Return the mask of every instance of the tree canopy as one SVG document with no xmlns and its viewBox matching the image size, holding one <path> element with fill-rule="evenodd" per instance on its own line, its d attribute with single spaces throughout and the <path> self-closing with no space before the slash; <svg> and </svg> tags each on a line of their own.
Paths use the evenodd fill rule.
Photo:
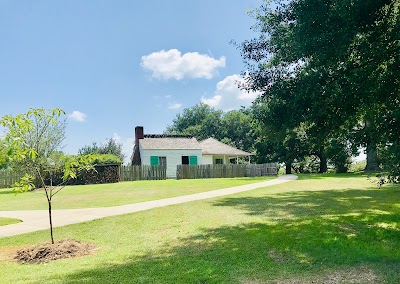
<svg viewBox="0 0 400 284">
<path fill-rule="evenodd" d="M 123 162 L 125 158 L 125 154 L 123 154 L 122 149 L 122 144 L 117 142 L 115 139 L 111 138 L 108 138 L 105 143 L 99 145 L 95 142 L 92 143 L 92 145 L 87 145 L 79 149 L 78 152 L 81 155 L 94 154 L 113 155 L 119 158 L 119 163 Z"/>
<path fill-rule="evenodd" d="M 215 109 L 204 103 L 200 103 L 190 108 L 185 108 L 182 113 L 177 115 L 173 121 L 172 125 L 168 126 L 165 132 L 167 134 L 173 134 L 190 135 L 195 137 L 199 140 L 203 140 L 211 137 L 220 138 L 221 122 L 223 111 Z"/>
<path fill-rule="evenodd" d="M 352 0 L 334 1 L 302 0 L 280 1 L 272 1 L 276 5 L 265 4 L 254 13 L 257 20 L 257 28 L 260 33 L 259 37 L 242 43 L 239 47 L 246 64 L 247 88 L 263 92 L 257 103 L 258 110 L 255 116 L 262 126 L 277 132 L 287 133 L 306 125 L 306 134 L 310 143 L 309 151 L 320 154 L 321 159 L 342 157 L 354 152 L 355 147 L 365 146 L 371 157 L 380 145 L 387 150 L 398 142 L 400 125 L 399 114 L 399 95 L 400 37 L 399 1 L 380 0 Z"/>
<path fill-rule="evenodd" d="M 184 109 L 182 113 L 177 115 L 173 121 L 172 125 L 168 126 L 165 132 L 167 134 L 174 134 L 189 135 L 195 137 L 200 141 L 212 137 L 225 143 L 245 151 L 249 151 L 253 150 L 254 134 L 254 128 L 252 124 L 252 118 L 249 110 L 244 109 L 225 112 L 213 108 L 205 104 L 201 103 L 189 108 Z"/>
</svg>

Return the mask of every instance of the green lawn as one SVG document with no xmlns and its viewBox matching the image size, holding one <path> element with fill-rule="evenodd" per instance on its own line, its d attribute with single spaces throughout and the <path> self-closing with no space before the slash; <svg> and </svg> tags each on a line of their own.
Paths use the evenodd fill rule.
<svg viewBox="0 0 400 284">
<path fill-rule="evenodd" d="M 264 181 L 276 177 L 258 177 L 254 178 L 237 178 L 215 179 L 183 180 L 166 180 L 144 181 L 124 182 L 112 184 L 85 185 L 79 186 L 68 186 L 58 193 L 53 200 L 53 209 L 87 208 L 90 207 L 104 207 L 120 205 L 160 199 L 202 192 Z M 0 189 L 0 210 L 24 210 L 47 209 L 47 202 L 43 191 L 35 191 L 15 194 L 11 189 Z"/>
<path fill-rule="evenodd" d="M 0 226 L 3 226 L 7 225 L 21 222 L 20 220 L 11 218 L 0 217 Z"/>
<path fill-rule="evenodd" d="M 0 262 L 1 283 L 200 283 L 396 283 L 400 283 L 400 186 L 390 186 L 378 189 L 362 176 L 343 175 L 335 176 L 303 176 L 297 181 L 224 197 L 182 204 L 88 222 L 55 229 L 55 239 L 72 238 L 96 244 L 99 249 L 94 255 L 57 261 L 44 265 L 23 265 L 4 260 Z M 44 231 L 13 237 L 0 239 L 0 260 L 2 252 L 48 240 L 48 232 Z"/>
</svg>

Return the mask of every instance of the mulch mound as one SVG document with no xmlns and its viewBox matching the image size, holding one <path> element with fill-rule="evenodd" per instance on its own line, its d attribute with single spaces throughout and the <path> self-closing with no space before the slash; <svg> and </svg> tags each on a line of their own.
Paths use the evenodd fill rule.
<svg viewBox="0 0 400 284">
<path fill-rule="evenodd" d="M 44 263 L 55 260 L 60 259 L 76 257 L 92 254 L 95 250 L 95 246 L 91 244 L 86 243 L 82 243 L 78 241 L 74 240 L 66 239 L 67 240 L 56 241 L 55 244 L 47 243 L 32 246 L 28 248 L 22 249 L 17 251 L 14 258 L 17 262 L 26 263 Z"/>
</svg>

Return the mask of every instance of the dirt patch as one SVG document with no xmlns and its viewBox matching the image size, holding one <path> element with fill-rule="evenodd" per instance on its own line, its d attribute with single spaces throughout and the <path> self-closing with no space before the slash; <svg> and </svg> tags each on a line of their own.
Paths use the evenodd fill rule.
<svg viewBox="0 0 400 284">
<path fill-rule="evenodd" d="M 360 283 L 382 283 L 379 277 L 371 270 L 365 267 L 361 267 L 357 269 L 347 269 L 349 270 L 336 271 L 332 273 L 327 275 L 323 280 L 323 283 L 335 284 L 336 283 L 352 283 L 356 284 Z"/>
<path fill-rule="evenodd" d="M 14 259 L 13 259 L 16 253 L 16 251 L 21 247 L 2 247 L 0 251 L 0 261 L 14 261 Z"/>
<path fill-rule="evenodd" d="M 290 279 L 280 279 L 267 281 L 247 280 L 241 281 L 241 283 L 246 284 L 262 284 L 260 283 L 269 284 L 368 284 L 375 284 L 382 283 L 382 279 L 370 269 L 366 267 L 359 267 L 357 268 L 352 268 L 334 271 L 330 273 L 322 275 L 317 275 L 311 278 L 309 277 L 298 277 Z"/>
<path fill-rule="evenodd" d="M 77 257 L 92 254 L 97 248 L 92 244 L 84 243 L 74 240 L 67 239 L 67 240 L 56 241 L 55 244 L 47 243 L 36 245 L 26 248 L 18 250 L 14 255 L 13 259 L 21 263 L 44 263 L 49 262 L 54 260 Z"/>
<path fill-rule="evenodd" d="M 276 263 L 286 263 L 290 261 L 289 257 L 282 253 L 278 251 L 274 250 L 270 250 L 268 253 L 268 256 Z"/>
</svg>

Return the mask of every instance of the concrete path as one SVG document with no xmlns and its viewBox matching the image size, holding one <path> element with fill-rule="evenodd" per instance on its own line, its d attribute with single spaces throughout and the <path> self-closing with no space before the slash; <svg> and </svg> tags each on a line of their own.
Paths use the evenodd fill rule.
<svg viewBox="0 0 400 284">
<path fill-rule="evenodd" d="M 248 191 L 255 189 L 279 184 L 291 181 L 298 178 L 294 175 L 284 175 L 272 180 L 228 188 L 188 195 L 164 199 L 110 207 L 54 210 L 52 211 L 53 221 L 53 227 L 58 227 L 92 220 L 112 216 L 132 213 L 165 206 L 193 201 L 206 199 L 228 195 Z M 13 224 L 4 226 L 0 226 L 0 238 L 48 229 L 49 227 L 48 214 L 48 210 L 25 210 L 21 211 L 0 211 L 0 217 L 7 217 L 22 220 L 22 223 Z"/>
</svg>

